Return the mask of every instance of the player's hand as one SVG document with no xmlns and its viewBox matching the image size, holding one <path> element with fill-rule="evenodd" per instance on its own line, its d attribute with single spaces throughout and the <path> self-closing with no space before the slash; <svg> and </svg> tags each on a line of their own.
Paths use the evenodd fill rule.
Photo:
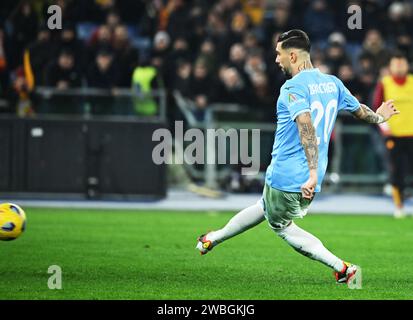
<svg viewBox="0 0 413 320">
<path fill-rule="evenodd" d="M 310 199 L 312 199 L 314 195 L 315 189 L 318 181 L 317 174 L 316 172 L 310 172 L 310 176 L 308 180 L 301 186 L 301 190 L 303 198 Z"/>
<path fill-rule="evenodd" d="M 401 113 L 395 108 L 394 103 L 393 105 L 394 100 L 389 100 L 384 102 L 383 102 L 379 108 L 377 109 L 376 113 L 382 116 L 384 120 L 385 121 L 389 120 L 393 115 Z"/>
</svg>

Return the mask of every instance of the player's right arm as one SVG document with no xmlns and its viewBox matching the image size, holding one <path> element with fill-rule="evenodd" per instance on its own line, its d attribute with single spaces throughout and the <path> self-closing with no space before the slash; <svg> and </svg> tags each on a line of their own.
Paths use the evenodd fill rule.
<svg viewBox="0 0 413 320">
<path fill-rule="evenodd" d="M 295 121 L 297 125 L 301 143 L 305 153 L 307 159 L 309 170 L 309 178 L 301 187 L 302 194 L 304 198 L 310 199 L 313 197 L 318 180 L 317 174 L 318 162 L 318 146 L 317 142 L 316 131 L 313 125 L 310 112 L 304 112 L 297 116 Z"/>
<path fill-rule="evenodd" d="M 394 107 L 393 100 L 389 100 L 384 102 L 383 102 L 376 112 L 372 110 L 367 106 L 363 104 L 360 104 L 360 107 L 352 113 L 355 117 L 366 122 L 370 123 L 379 124 L 384 122 L 390 119 L 393 115 L 401 113 Z"/>
<path fill-rule="evenodd" d="M 316 131 L 312 122 L 311 113 L 311 108 L 308 96 L 308 89 L 300 83 L 294 82 L 288 89 L 286 88 L 284 92 L 289 112 L 292 120 L 296 122 L 297 127 L 300 140 L 302 146 L 307 160 L 309 172 L 309 178 L 301 187 L 302 196 L 310 200 L 314 195 L 318 180 L 317 174 L 318 162 L 318 146 L 317 142 Z"/>
</svg>

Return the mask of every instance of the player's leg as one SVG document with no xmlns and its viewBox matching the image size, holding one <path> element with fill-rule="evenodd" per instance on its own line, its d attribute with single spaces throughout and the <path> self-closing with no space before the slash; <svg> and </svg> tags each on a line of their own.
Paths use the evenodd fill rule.
<svg viewBox="0 0 413 320">
<path fill-rule="evenodd" d="M 262 206 L 259 202 L 241 211 L 231 218 L 227 224 L 221 229 L 207 233 L 206 235 L 203 235 L 198 238 L 197 249 L 203 254 L 204 254 L 211 250 L 215 246 L 220 243 L 241 233 L 255 226 L 265 220 L 264 213 Z"/>
<path fill-rule="evenodd" d="M 300 193 L 285 192 L 266 186 L 264 192 L 264 197 L 265 215 L 271 228 L 294 249 L 305 256 L 320 262 L 334 270 L 338 282 L 346 282 L 355 275 L 356 267 L 342 260 L 329 251 L 318 238 L 306 231 L 296 225 L 292 220 L 296 218 L 303 218 L 306 214 L 311 201 L 303 198 Z"/>
<path fill-rule="evenodd" d="M 342 260 L 329 251 L 318 238 L 299 227 L 292 221 L 287 227 L 280 229 L 274 229 L 275 232 L 299 253 L 316 261 L 318 261 L 331 268 L 335 271 L 334 273 L 337 283 L 351 283 L 353 287 L 361 288 L 361 268 L 357 266 Z"/>
<path fill-rule="evenodd" d="M 404 211 L 404 176 L 405 172 L 404 167 L 404 154 L 405 152 L 402 147 L 400 139 L 392 137 L 386 140 L 386 147 L 389 153 L 390 169 L 390 177 L 392 188 L 392 196 L 395 207 L 394 216 L 396 218 L 401 218 L 405 216 Z"/>
<path fill-rule="evenodd" d="M 407 165 L 408 163 L 407 170 L 407 174 L 410 174 L 408 175 L 413 176 L 413 169 L 411 164 L 413 163 L 413 138 L 409 138 L 411 137 L 407 138 L 406 137 L 407 151 L 408 149 L 407 156 Z M 413 218 L 413 212 L 410 212 L 410 214 Z M 411 194 L 410 195 L 411 197 Z"/>
<path fill-rule="evenodd" d="M 271 228 L 284 240 L 297 251 L 302 254 L 313 259 L 321 262 L 337 271 L 341 271 L 344 265 L 342 260 L 335 256 L 325 248 L 319 239 L 300 228 L 292 221 L 295 218 L 303 218 L 306 214 L 311 201 L 303 198 L 300 193 L 290 192 L 284 192 L 270 187 L 266 185 L 264 191 L 264 197 L 265 215 Z"/>
<path fill-rule="evenodd" d="M 279 236 L 298 252 L 314 260 L 319 261 L 329 267 L 333 269 L 337 272 L 342 272 L 344 265 L 344 261 L 336 256 L 328 250 L 318 238 L 306 231 L 299 227 L 292 221 L 291 221 L 289 225 L 281 229 L 273 228 L 277 235 Z"/>
</svg>

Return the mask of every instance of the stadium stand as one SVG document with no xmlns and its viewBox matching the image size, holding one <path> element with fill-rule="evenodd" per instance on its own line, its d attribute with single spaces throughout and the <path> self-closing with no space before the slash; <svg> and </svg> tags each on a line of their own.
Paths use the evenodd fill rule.
<svg viewBox="0 0 413 320">
<path fill-rule="evenodd" d="M 314 65 L 324 71 L 337 75 L 362 103 L 371 105 L 375 85 L 388 73 L 387 64 L 391 52 L 396 49 L 401 51 L 412 61 L 413 1 L 370 0 L 366 1 L 286 0 L 162 0 L 147 1 L 119 0 L 98 0 L 20 1 L 4 0 L 0 6 L 0 112 L 25 117 L 57 111 L 44 107 L 44 95 L 39 94 L 39 88 L 48 87 L 58 91 L 70 89 L 104 89 L 115 95 L 117 89 L 135 88 L 137 94 L 162 89 L 167 93 L 167 120 L 172 129 L 175 120 L 197 123 L 205 120 L 205 112 L 215 104 L 244 104 L 251 119 L 258 122 L 274 122 L 274 104 L 285 77 L 274 63 L 274 41 L 281 32 L 291 28 L 305 29 L 313 43 L 312 53 Z M 364 143 L 379 144 L 380 137 L 376 129 L 366 129 L 359 140 L 355 141 L 348 150 L 338 150 L 354 160 L 335 164 L 345 173 L 379 174 L 375 182 L 385 183 L 385 167 L 376 159 L 384 157 L 384 152 L 379 146 L 373 154 L 362 157 Z M 111 101 L 103 103 L 99 97 L 84 99 L 92 109 L 77 106 L 76 98 L 61 101 L 61 113 L 81 114 L 86 111 L 93 114 L 93 106 L 99 104 L 99 114 L 114 114 Z M 48 30 L 47 25 L 47 7 L 55 3 L 62 8 L 63 30 Z M 363 11 L 362 29 L 350 30 L 347 25 L 349 16 L 347 9 L 350 4 L 360 5 Z M 136 101 L 131 103 L 126 114 L 134 116 L 154 115 L 153 99 L 145 98 L 147 109 L 136 107 Z M 342 117 L 343 125 L 354 124 L 354 120 L 349 117 Z M 237 111 L 225 116 L 231 121 L 236 121 Z M 193 116 L 184 115 L 188 109 Z M 339 138 L 345 141 L 345 135 Z"/>
</svg>

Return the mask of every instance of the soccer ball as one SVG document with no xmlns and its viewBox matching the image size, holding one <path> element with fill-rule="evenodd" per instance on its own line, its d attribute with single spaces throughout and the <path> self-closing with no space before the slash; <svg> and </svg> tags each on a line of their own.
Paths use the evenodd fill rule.
<svg viewBox="0 0 413 320">
<path fill-rule="evenodd" d="M 13 240 L 17 238 L 24 232 L 26 225 L 26 217 L 25 213 L 22 208 L 15 204 L 9 203 L 0 204 L 0 239 L 5 241 L 9 240 Z"/>
</svg>

